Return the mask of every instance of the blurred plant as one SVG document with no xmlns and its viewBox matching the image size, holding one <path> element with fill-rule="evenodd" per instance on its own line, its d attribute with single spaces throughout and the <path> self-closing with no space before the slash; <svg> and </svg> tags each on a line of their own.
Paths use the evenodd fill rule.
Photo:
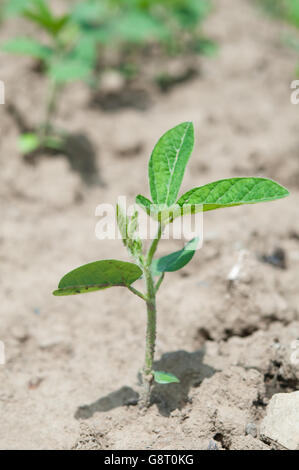
<svg viewBox="0 0 299 470">
<path fill-rule="evenodd" d="M 151 243 L 149 249 L 145 250 L 139 234 L 138 211 L 134 212 L 133 216 L 128 216 L 118 204 L 117 207 L 117 223 L 125 246 L 134 263 L 111 259 L 93 262 L 82 266 L 66 274 L 59 282 L 58 289 L 52 293 L 56 296 L 75 295 L 104 289 L 114 286 L 126 287 L 145 302 L 147 311 L 147 324 L 145 362 L 142 373 L 144 392 L 141 402 L 144 406 L 150 405 L 150 392 L 153 381 L 162 384 L 176 383 L 180 380 L 171 373 L 153 370 L 156 336 L 156 297 L 166 272 L 172 272 L 181 269 L 191 260 L 197 248 L 199 238 L 194 238 L 181 250 L 158 259 L 153 259 L 164 230 L 174 219 L 183 215 L 222 208 L 269 201 L 285 197 L 289 194 L 287 190 L 274 181 L 264 178 L 247 177 L 225 179 L 192 189 L 177 199 L 186 166 L 193 150 L 194 142 L 194 130 L 191 122 L 185 122 L 170 130 L 162 136 L 154 148 L 149 163 L 149 183 L 152 201 L 141 195 L 136 196 L 136 203 L 150 216 L 155 220 L 158 227 L 156 236 Z M 145 292 L 138 291 L 132 284 L 142 277 L 145 284 Z"/>
<path fill-rule="evenodd" d="M 101 51 L 115 49 L 121 52 L 122 63 L 118 69 L 125 74 L 128 70 L 138 72 L 135 65 L 137 54 L 141 55 L 147 46 L 159 45 L 167 54 L 176 55 L 188 52 L 194 52 L 208 54 L 213 54 L 216 49 L 214 42 L 204 37 L 201 32 L 201 26 L 211 7 L 210 0 L 166 0 L 162 1 L 154 0 L 89 0 L 77 3 L 74 8 L 73 17 L 81 27 L 87 29 L 90 35 L 93 29 L 96 39 L 102 46 Z"/>
<path fill-rule="evenodd" d="M 262 0 L 261 3 L 264 9 L 273 15 L 281 19 L 283 19 L 299 28 L 299 0 Z"/>
<path fill-rule="evenodd" d="M 78 3 L 74 10 L 74 16 L 79 22 L 87 24 L 91 23 L 95 26 L 100 25 L 102 31 L 99 37 L 105 44 L 112 39 L 121 43 L 143 44 L 148 41 L 155 40 L 166 44 L 171 49 L 181 49 L 184 42 L 184 37 L 182 33 L 192 36 L 194 40 L 198 41 L 198 29 L 204 19 L 210 10 L 210 0 L 164 0 L 163 2 L 156 0 L 88 0 L 87 1 Z"/>
<path fill-rule="evenodd" d="M 61 90 L 67 83 L 78 80 L 89 80 L 95 65 L 96 53 L 95 44 L 87 37 L 83 33 L 72 19 L 71 13 L 56 16 L 51 10 L 45 0 L 11 0 L 4 6 L 4 13 L 5 17 L 18 14 L 38 27 L 43 31 L 45 40 L 41 41 L 32 37 L 19 37 L 6 42 L 2 47 L 6 52 L 29 56 L 37 59 L 42 66 L 42 71 L 47 75 L 49 83 L 43 121 L 36 131 L 20 135 L 19 145 L 21 152 L 27 154 L 42 148 L 62 149 L 65 137 L 62 132 L 55 131 L 52 124 Z"/>
<path fill-rule="evenodd" d="M 264 9 L 274 17 L 287 22 L 299 29 L 299 0 L 262 0 L 261 4 Z M 290 33 L 286 33 L 283 38 L 284 42 L 288 45 L 294 49 L 299 53 L 299 41 L 297 37 Z M 299 76 L 299 65 L 297 65 L 296 71 L 296 75 Z"/>
<path fill-rule="evenodd" d="M 170 54 L 179 54 L 190 50 L 207 53 L 213 51 L 213 43 L 202 36 L 200 26 L 210 9 L 210 0 L 166 0 L 162 2 L 155 0 L 90 0 L 74 2 L 63 15 L 56 15 L 50 8 L 49 0 L 9 0 L 4 3 L 3 12 L 5 17 L 17 15 L 38 26 L 43 32 L 43 40 L 36 39 L 33 33 L 28 36 L 15 38 L 5 43 L 2 47 L 6 52 L 30 56 L 38 61 L 42 71 L 48 76 L 49 84 L 43 121 L 34 132 L 22 134 L 19 143 L 20 150 L 25 154 L 44 148 L 61 149 L 65 138 L 63 132 L 53 130 L 53 120 L 55 116 L 56 106 L 62 89 L 67 83 L 77 80 L 86 80 L 91 86 L 96 84 L 100 74 L 95 73 L 100 65 L 101 72 L 110 65 L 101 60 L 101 54 L 106 52 L 108 56 L 113 49 L 121 51 L 121 63 L 118 70 L 129 80 L 139 72 L 135 59 L 137 54 L 142 52 L 147 45 L 158 44 Z M 157 77 L 157 82 L 162 83 L 161 87 L 167 88 L 169 79 L 167 73 Z"/>
</svg>

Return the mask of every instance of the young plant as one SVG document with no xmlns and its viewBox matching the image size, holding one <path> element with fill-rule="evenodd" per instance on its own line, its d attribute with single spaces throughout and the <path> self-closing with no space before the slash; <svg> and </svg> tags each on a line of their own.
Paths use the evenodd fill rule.
<svg viewBox="0 0 299 470">
<path fill-rule="evenodd" d="M 286 22 L 294 26 L 298 29 L 299 27 L 299 0 L 259 0 L 258 5 L 263 7 L 264 10 L 275 18 Z M 288 32 L 290 33 L 285 33 L 282 37 L 283 41 L 297 52 L 297 55 L 299 52 L 299 43 L 298 36 L 293 34 L 293 32 Z M 297 64 L 296 69 L 296 75 L 299 76 L 299 64 Z"/>
<path fill-rule="evenodd" d="M 48 87 L 43 121 L 33 132 L 22 134 L 19 141 L 19 146 L 22 153 L 27 154 L 42 148 L 61 149 L 64 143 L 64 133 L 53 129 L 53 120 L 55 116 L 56 106 L 62 89 L 67 83 L 77 80 L 84 80 L 90 77 L 94 67 L 95 59 L 95 44 L 88 40 L 87 35 L 83 33 L 72 18 L 71 11 L 67 14 L 61 15 L 55 15 L 50 9 L 46 0 L 9 0 L 4 10 L 6 16 L 19 15 L 38 27 L 43 31 L 45 39 L 43 42 L 31 37 L 19 37 L 6 42 L 2 47 L 6 52 L 29 56 L 38 60 L 43 72 L 48 76 Z"/>
<path fill-rule="evenodd" d="M 158 227 L 156 236 L 146 251 L 138 234 L 138 218 L 137 211 L 131 216 L 127 216 L 119 206 L 117 206 L 117 222 L 125 246 L 134 262 L 129 262 L 112 259 L 97 261 L 84 265 L 68 273 L 62 278 L 53 294 L 59 296 L 80 294 L 118 286 L 125 287 L 145 302 L 147 315 L 145 358 L 142 374 L 144 392 L 141 403 L 147 407 L 150 402 L 150 392 L 153 381 L 161 384 L 178 383 L 179 379 L 169 372 L 153 370 L 156 336 L 156 300 L 157 294 L 166 273 L 179 270 L 193 258 L 198 242 L 198 238 L 193 239 L 181 250 L 160 258 L 155 258 L 156 251 L 164 230 L 175 218 L 187 213 L 193 213 L 248 204 L 271 201 L 288 196 L 288 191 L 276 182 L 265 178 L 249 177 L 224 179 L 191 189 L 178 198 L 178 194 L 187 163 L 192 153 L 194 142 L 194 131 L 192 122 L 185 122 L 170 130 L 163 135 L 153 150 L 149 163 L 149 183 L 152 201 L 141 195 L 136 196 L 136 202 L 149 215 L 155 219 Z M 144 293 L 138 290 L 132 285 L 141 277 L 144 282 Z"/>
<path fill-rule="evenodd" d="M 201 32 L 201 25 L 209 12 L 211 7 L 210 0 L 163 0 L 117 0 L 89 0 L 78 3 L 74 10 L 74 16 L 81 25 L 93 30 L 97 41 L 101 46 L 101 50 L 106 50 L 106 53 L 115 48 L 120 52 L 120 69 L 125 75 L 136 74 L 138 66 L 136 60 L 142 55 L 149 45 L 158 45 L 161 52 L 176 55 L 192 51 L 209 54 L 215 50 L 215 44 L 203 36 Z"/>
</svg>

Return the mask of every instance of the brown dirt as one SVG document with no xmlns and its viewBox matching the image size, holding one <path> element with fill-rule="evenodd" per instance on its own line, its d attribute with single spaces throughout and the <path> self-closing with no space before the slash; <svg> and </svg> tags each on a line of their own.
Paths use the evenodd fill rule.
<svg viewBox="0 0 299 470">
<path fill-rule="evenodd" d="M 74 134 L 84 134 L 83 149 L 90 148 L 86 138 L 92 142 L 92 173 L 99 172 L 92 184 L 79 176 L 82 166 L 74 168 L 63 156 L 43 156 L 33 165 L 24 164 L 16 149 L 17 125 L 7 106 L 1 106 L 1 224 L 0 247 L 1 271 L 1 308 L 0 339 L 5 342 L 7 362 L 0 370 L 0 449 L 207 449 L 214 441 L 219 449 L 271 449 L 259 437 L 259 423 L 265 412 L 265 406 L 274 392 L 296 390 L 299 382 L 299 369 L 290 362 L 292 341 L 299 337 L 299 261 L 298 108 L 290 103 L 290 83 L 294 78 L 296 54 L 281 43 L 282 26 L 268 19 L 247 0 L 219 0 L 204 29 L 221 44 L 218 58 L 200 58 L 201 75 L 175 88 L 168 94 L 152 93 L 152 106 L 145 111 L 127 108 L 111 114 L 90 106 L 90 93 L 83 85 L 74 85 L 67 90 L 61 102 L 57 122 Z M 158 300 L 159 313 L 156 357 L 159 367 L 179 375 L 181 383 L 165 387 L 157 386 L 153 392 L 154 403 L 145 414 L 135 406 L 138 390 L 137 372 L 142 363 L 144 345 L 145 319 L 142 302 L 122 288 L 71 298 L 55 298 L 51 294 L 61 276 L 71 268 L 102 257 L 126 258 L 125 249 L 117 242 L 100 242 L 95 237 L 95 207 L 102 202 L 115 202 L 118 195 L 128 195 L 132 201 L 135 194 L 143 192 L 149 152 L 162 132 L 186 119 L 195 121 L 196 147 L 183 184 L 184 189 L 229 176 L 260 175 L 275 178 L 292 191 L 289 199 L 263 205 L 219 211 L 204 216 L 204 247 L 182 272 L 167 276 Z M 39 120 L 40 103 L 45 91 L 45 81 L 34 71 L 30 60 L 1 55 L 0 78 L 5 81 L 7 99 L 23 112 L 30 123 Z M 241 249 L 247 251 L 240 280 L 228 286 L 227 277 Z M 261 261 L 262 255 L 271 255 L 277 247 L 286 254 L 286 270 Z M 19 31 L 19 24 L 0 29 L 1 41 Z M 169 252 L 174 242 L 163 242 L 161 252 Z"/>
</svg>

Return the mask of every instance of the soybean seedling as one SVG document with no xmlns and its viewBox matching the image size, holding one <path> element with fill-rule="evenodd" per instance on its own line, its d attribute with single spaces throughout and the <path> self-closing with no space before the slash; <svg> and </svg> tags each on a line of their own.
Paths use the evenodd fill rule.
<svg viewBox="0 0 299 470">
<path fill-rule="evenodd" d="M 53 124 L 58 101 L 63 87 L 69 82 L 88 79 L 91 75 L 95 65 L 96 51 L 95 42 L 89 38 L 87 31 L 83 31 L 73 19 L 71 12 L 61 15 L 55 15 L 49 7 L 46 0 L 10 0 L 4 10 L 6 16 L 19 15 L 38 27 L 42 30 L 44 37 L 43 41 L 30 37 L 18 37 L 6 42 L 2 47 L 6 52 L 29 56 L 37 60 L 48 79 L 47 95 L 44 107 L 44 116 L 40 125 L 32 132 L 23 133 L 19 140 L 19 148 L 24 155 L 43 148 L 58 150 L 62 149 L 65 135 L 61 132 L 54 129 Z"/>
<path fill-rule="evenodd" d="M 299 27 L 299 0 L 262 0 L 262 2 L 259 1 L 258 5 L 263 7 L 264 10 L 275 18 L 286 22 L 294 26 L 298 29 Z M 282 39 L 285 44 L 291 47 L 295 50 L 298 55 L 299 51 L 299 43 L 297 35 L 290 31 L 283 34 Z M 296 72 L 297 78 L 299 75 L 299 64 L 297 64 L 296 68 Z"/>
<path fill-rule="evenodd" d="M 149 406 L 152 382 L 163 384 L 179 382 L 179 378 L 168 372 L 153 370 L 156 335 L 156 296 L 166 273 L 179 270 L 191 260 L 195 252 L 198 239 L 193 239 L 181 250 L 155 260 L 155 254 L 164 229 L 178 217 L 185 213 L 193 213 L 248 204 L 271 201 L 288 196 L 288 191 L 276 182 L 269 179 L 257 177 L 245 177 L 224 179 L 191 189 L 178 198 L 178 194 L 186 166 L 192 152 L 194 143 L 194 131 L 192 122 L 185 122 L 165 133 L 157 143 L 150 158 L 148 171 L 149 183 L 152 201 L 141 195 L 136 196 L 136 202 L 145 212 L 157 221 L 157 234 L 146 251 L 138 233 L 138 218 L 137 211 L 130 217 L 117 205 L 117 222 L 125 246 L 134 262 L 129 262 L 112 259 L 97 261 L 84 265 L 68 273 L 62 278 L 53 294 L 59 296 L 80 294 L 118 286 L 125 287 L 145 302 L 147 314 L 145 361 L 142 372 L 142 377 L 144 392 L 140 403 Z M 145 287 L 144 292 L 138 290 L 132 285 L 142 277 Z"/>
<path fill-rule="evenodd" d="M 93 32 L 100 47 L 99 60 L 102 68 L 106 66 L 119 68 L 120 72 L 128 79 L 135 77 L 140 69 L 140 59 L 150 52 L 154 46 L 164 55 L 178 55 L 193 52 L 212 55 L 215 50 L 215 44 L 207 38 L 203 37 L 201 26 L 211 9 L 210 0 L 166 0 L 162 2 L 158 0 L 101 0 L 88 0 L 81 2 L 74 8 L 74 18 L 85 28 Z M 111 56 L 118 57 L 115 63 L 111 58 L 110 51 L 115 51 Z M 162 76 L 161 81 L 168 79 Z M 105 59 L 106 55 L 109 60 Z"/>
</svg>

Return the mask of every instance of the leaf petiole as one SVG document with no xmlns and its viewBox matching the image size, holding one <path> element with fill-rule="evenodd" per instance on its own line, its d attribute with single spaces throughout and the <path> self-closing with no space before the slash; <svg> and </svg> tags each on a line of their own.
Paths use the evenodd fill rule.
<svg viewBox="0 0 299 470">
<path fill-rule="evenodd" d="M 134 286 L 129 285 L 127 286 L 130 291 L 134 294 L 139 297 L 146 302 L 147 302 L 147 297 L 141 292 L 133 287 Z"/>
<path fill-rule="evenodd" d="M 159 278 L 155 286 L 155 293 L 157 293 L 163 281 L 165 276 L 165 272 L 163 272 Z"/>
</svg>

